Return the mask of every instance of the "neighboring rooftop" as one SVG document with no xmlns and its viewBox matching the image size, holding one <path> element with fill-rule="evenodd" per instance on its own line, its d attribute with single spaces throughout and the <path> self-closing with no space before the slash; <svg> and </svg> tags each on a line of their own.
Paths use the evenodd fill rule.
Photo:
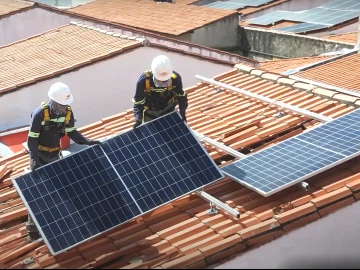
<svg viewBox="0 0 360 270">
<path fill-rule="evenodd" d="M 0 0 L 0 18 L 3 17 L 10 15 L 23 10 L 26 9 L 31 8 L 34 4 L 35 3 L 25 1 L 15 0 Z"/>
<path fill-rule="evenodd" d="M 284 22 L 298 22 L 297 24 L 285 26 L 276 27 L 276 30 L 289 33 L 304 34 L 316 33 L 338 29 L 354 23 L 358 21 L 360 6 L 359 2 L 356 0 L 349 0 L 345 1 L 341 0 L 333 0 L 330 2 L 324 3 L 324 4 L 307 10 L 297 11 L 276 10 L 251 19 L 247 20 L 245 25 L 256 27 L 260 26 L 262 28 L 272 28 L 279 23 Z"/>
<path fill-rule="evenodd" d="M 242 15 L 249 15 L 258 12 L 262 10 L 268 9 L 268 8 L 276 6 L 286 2 L 290 1 L 292 0 L 269 0 L 267 4 L 261 5 L 257 7 L 247 7 L 239 10 L 239 13 Z"/>
<path fill-rule="evenodd" d="M 299 77 L 316 81 L 337 87 L 344 88 L 350 90 L 360 91 L 360 84 L 358 78 L 359 78 L 360 70 L 359 61 L 360 63 L 360 54 L 356 52 L 355 53 L 349 54 L 343 57 L 335 59 L 325 63 L 311 67 L 303 71 L 293 74 Z"/>
<path fill-rule="evenodd" d="M 1 171 L 3 175 L 0 187 L 0 251 L 0 267 L 5 268 L 116 268 L 202 268 L 244 252 L 245 250 L 272 240 L 296 228 L 307 224 L 360 199 L 360 167 L 355 159 L 307 180 L 310 185 L 310 191 L 305 192 L 298 186 L 294 186 L 269 197 L 264 197 L 227 178 L 209 186 L 205 190 L 239 211 L 241 215 L 239 219 L 231 217 L 221 211 L 217 215 L 211 216 L 207 213 L 209 207 L 206 201 L 194 194 L 182 197 L 148 214 L 99 236 L 88 242 L 55 257 L 51 256 L 44 243 L 27 243 L 25 226 L 27 211 L 9 179 L 21 174 L 28 165 L 28 155 L 26 151 L 21 151 L 0 161 Z M 206 83 L 199 83 L 186 89 L 189 99 L 187 118 L 191 128 L 244 153 L 253 152 L 300 133 L 318 124 L 318 121 L 290 112 L 280 118 L 273 117 L 279 108 L 227 90 L 217 91 Z M 355 109 L 355 103 L 348 105 L 338 102 L 351 97 L 342 94 L 332 95 L 327 99 L 319 96 L 325 96 L 328 91 L 247 66 L 239 65 L 234 69 L 214 77 L 216 80 L 302 108 L 331 117 L 336 118 Z M 84 135 L 94 139 L 116 134 L 132 127 L 134 120 L 133 113 L 131 109 L 79 129 Z M 233 160 L 229 155 L 209 145 L 204 144 L 211 157 L 221 166 Z"/>
<path fill-rule="evenodd" d="M 163 3 L 159 4 L 153 1 L 139 0 L 140 1 L 126 0 L 119 1 L 113 0 L 96 0 L 96 1 L 77 7 L 68 10 L 67 12 L 71 14 L 75 14 L 119 24 L 173 36 L 178 36 L 226 18 L 232 16 L 238 12 L 235 11 L 224 10 L 188 5 L 179 5 L 167 3 Z M 161 18 L 161 20 L 154 20 L 154 18 Z M 151 15 L 148 14 L 151 9 Z"/>
<path fill-rule="evenodd" d="M 231 0 L 219 1 L 221 0 L 215 1 L 217 0 L 197 0 L 199 1 L 195 1 L 194 5 L 203 6 L 213 7 L 215 8 L 229 10 L 236 10 L 242 15 L 249 15 L 271 7 L 279 5 L 286 2 L 290 1 L 292 0 L 254 0 L 250 1 L 246 0 L 239 0 L 235 1 Z"/>
<path fill-rule="evenodd" d="M 107 35 L 101 32 L 92 30 L 74 25 L 66 25 L 29 39 L 5 46 L 0 48 L 0 57 L 2 60 L 0 63 L 0 92 L 6 92 L 22 86 L 28 85 L 44 79 L 50 78 L 86 65 L 94 62 L 98 60 L 107 58 L 133 48 L 142 46 L 142 39 L 123 38 L 118 35 Z"/>
<path fill-rule="evenodd" d="M 271 60 L 260 62 L 260 63 L 259 67 L 263 70 L 275 73 L 279 73 L 279 74 L 284 72 L 290 70 L 307 65 L 316 63 L 317 62 L 330 58 L 332 56 L 314 56 L 312 57 L 293 58 L 287 59 L 283 59 Z"/>
<path fill-rule="evenodd" d="M 357 44 L 358 37 L 358 33 L 356 30 L 355 32 L 343 33 L 341 34 L 331 35 L 323 37 L 323 39 L 335 41 L 337 41 L 349 43 Z"/>
</svg>

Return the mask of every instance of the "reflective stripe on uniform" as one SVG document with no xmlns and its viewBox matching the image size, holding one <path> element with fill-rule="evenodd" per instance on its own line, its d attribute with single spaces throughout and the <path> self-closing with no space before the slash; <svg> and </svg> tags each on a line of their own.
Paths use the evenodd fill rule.
<svg viewBox="0 0 360 270">
<path fill-rule="evenodd" d="M 73 127 L 67 127 L 69 128 L 65 128 L 65 131 L 68 133 L 73 131 L 77 128 Z"/>
<path fill-rule="evenodd" d="M 144 100 L 136 101 L 133 99 L 132 100 L 135 105 L 144 104 L 145 104 L 146 98 L 142 99 Z"/>
<path fill-rule="evenodd" d="M 186 96 L 186 92 L 183 93 L 185 94 L 181 94 L 175 93 L 176 96 Z"/>
<path fill-rule="evenodd" d="M 28 136 L 34 138 L 38 138 L 40 135 L 40 133 L 32 132 L 30 131 Z"/>
<path fill-rule="evenodd" d="M 57 119 L 50 119 L 51 123 L 52 122 L 60 123 L 65 122 L 65 117 L 61 117 Z"/>
</svg>

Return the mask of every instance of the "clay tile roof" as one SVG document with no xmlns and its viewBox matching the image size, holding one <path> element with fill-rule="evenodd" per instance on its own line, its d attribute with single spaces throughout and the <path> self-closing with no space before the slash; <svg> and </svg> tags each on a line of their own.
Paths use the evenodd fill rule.
<svg viewBox="0 0 360 270">
<path fill-rule="evenodd" d="M 97 0 L 90 3 L 67 10 L 70 13 L 107 21 L 137 28 L 170 35 L 174 36 L 178 36 L 206 25 L 233 15 L 238 13 L 236 11 L 216 9 L 204 7 L 188 5 L 180 5 L 165 3 L 157 3 L 152 1 L 140 0 L 136 1 L 130 0 Z"/>
<path fill-rule="evenodd" d="M 359 80 L 360 68 L 359 64 L 360 60 L 360 53 L 356 53 L 351 55 L 323 64 L 313 67 L 298 73 L 296 73 L 296 76 L 320 82 L 338 87 L 347 89 L 352 90 L 360 91 L 360 85 Z"/>
<path fill-rule="evenodd" d="M 4 92 L 42 80 L 56 76 L 80 67 L 112 56 L 132 48 L 142 46 L 142 39 L 136 40 L 130 38 L 122 38 L 118 36 L 114 36 L 101 32 L 76 25 L 67 25 L 34 37 L 5 46 L 0 47 L 0 92 Z"/>
<path fill-rule="evenodd" d="M 241 212 L 240 218 L 234 218 L 221 211 L 211 217 L 207 212 L 209 206 L 206 201 L 194 194 L 182 197 L 135 220 L 131 221 L 55 257 L 51 256 L 44 242 L 27 244 L 25 226 L 27 211 L 22 201 L 12 185 L 10 178 L 20 174 L 28 165 L 28 155 L 24 150 L 0 160 L 2 176 L 0 183 L 0 268 L 109 268 L 202 268 L 218 262 L 274 239 L 285 233 L 314 221 L 338 209 L 353 203 L 360 198 L 360 182 L 359 163 L 350 161 L 308 179 L 310 190 L 306 193 L 298 186 L 293 186 L 269 197 L 264 197 L 227 178 L 206 187 L 207 192 Z M 240 149 L 246 153 L 258 150 L 300 133 L 319 123 L 295 113 L 289 113 L 281 118 L 273 118 L 278 108 L 227 90 L 214 91 L 214 88 L 205 83 L 199 83 L 186 89 L 189 98 L 188 123 L 193 129 L 236 149 Z M 335 118 L 353 110 L 354 106 L 349 106 L 338 101 L 335 92 L 319 88 L 314 89 L 306 84 L 239 64 L 237 68 L 214 77 L 214 79 L 327 116 Z M 118 133 L 132 127 L 134 120 L 132 109 L 78 129 L 85 135 L 93 139 Z M 232 162 L 225 153 L 204 143 L 211 157 L 220 165 L 223 161 Z"/>
<path fill-rule="evenodd" d="M 29 8 L 33 6 L 34 4 L 33 2 L 29 2 L 17 0 L 0 0 L 0 18 L 4 16 L 7 16 L 14 13 L 21 11 L 21 10 Z"/>
<path fill-rule="evenodd" d="M 352 32 L 335 35 L 332 35 L 323 37 L 323 39 L 327 39 L 328 40 L 344 42 L 348 43 L 357 44 L 358 34 L 357 30 L 356 32 Z"/>
<path fill-rule="evenodd" d="M 307 65 L 315 63 L 332 57 L 333 56 L 314 56 L 310 57 L 304 57 L 298 58 L 282 59 L 272 60 L 260 62 L 260 68 L 267 71 L 275 73 L 282 73 L 289 70 L 301 67 Z"/>
</svg>

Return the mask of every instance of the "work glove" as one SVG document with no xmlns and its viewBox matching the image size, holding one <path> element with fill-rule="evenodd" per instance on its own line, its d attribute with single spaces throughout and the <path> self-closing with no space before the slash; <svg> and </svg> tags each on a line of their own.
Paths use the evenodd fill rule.
<svg viewBox="0 0 360 270">
<path fill-rule="evenodd" d="M 91 140 L 88 145 L 90 146 L 95 145 L 102 145 L 102 142 L 101 142 L 97 140 Z"/>
<path fill-rule="evenodd" d="M 30 168 L 33 173 L 37 168 L 41 167 L 40 166 L 39 162 L 34 159 L 31 158 L 30 161 Z"/>
<path fill-rule="evenodd" d="M 142 121 L 138 120 L 136 120 L 134 126 L 133 124 L 133 129 L 135 129 L 142 124 Z"/>
</svg>

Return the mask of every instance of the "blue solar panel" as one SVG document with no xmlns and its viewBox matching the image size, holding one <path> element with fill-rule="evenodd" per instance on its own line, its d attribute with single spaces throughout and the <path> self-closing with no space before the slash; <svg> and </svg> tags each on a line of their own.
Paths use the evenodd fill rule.
<svg viewBox="0 0 360 270">
<path fill-rule="evenodd" d="M 307 23 L 301 23 L 299 24 L 294 25 L 278 28 L 273 29 L 275 30 L 291 33 L 305 33 L 311 31 L 322 29 L 328 27 L 324 25 L 323 25 Z"/>
<path fill-rule="evenodd" d="M 360 1 L 358 0 L 335 0 L 328 3 L 321 5 L 322 8 L 332 9 L 345 10 L 351 10 L 356 11 L 360 10 Z"/>
<path fill-rule="evenodd" d="M 272 147 L 265 149 L 236 162 L 222 168 L 222 171 L 227 175 L 266 197 L 283 189 L 348 160 L 360 154 L 360 108 L 352 112 L 306 132 L 284 141 Z"/>
<path fill-rule="evenodd" d="M 278 22 L 282 20 L 315 24 L 322 25 L 330 27 L 332 26 L 358 17 L 358 12 L 360 9 L 355 10 L 341 9 L 334 9 L 324 8 L 324 6 L 320 6 L 308 10 L 296 12 L 287 11 L 283 11 L 277 10 L 255 18 L 249 20 L 249 23 L 254 24 L 263 25 L 267 25 Z"/>
<path fill-rule="evenodd" d="M 177 197 L 182 196 L 222 178 L 223 176 L 205 150 L 182 120 L 178 113 L 175 112 L 145 125 L 141 126 L 134 131 L 132 130 L 114 138 L 107 140 L 104 144 L 104 150 L 143 212 L 167 203 Z"/>
<path fill-rule="evenodd" d="M 203 5 L 206 6 L 215 8 L 228 9 L 232 9 L 234 10 L 243 8 L 249 6 L 253 7 L 257 7 L 261 5 L 265 4 L 271 1 L 272 0 L 231 0 L 227 1 L 218 1 L 210 3 L 211 4 Z"/>
<path fill-rule="evenodd" d="M 103 147 L 95 146 L 88 148 L 42 167 L 31 173 L 26 174 L 13 179 L 13 183 L 24 202 L 42 236 L 53 255 L 73 247 L 100 234 L 179 197 L 188 194 L 224 177 L 224 176 L 177 112 L 174 112 L 138 127 L 135 131 L 131 130 L 103 142 Z"/>
<path fill-rule="evenodd" d="M 26 174 L 14 179 L 14 184 L 26 205 L 50 250 L 54 254 L 72 247 L 135 217 L 142 213 L 133 200 L 105 155 L 100 146 L 95 146 L 63 158 L 57 162 L 46 165 L 38 169 L 33 173 Z"/>
</svg>

